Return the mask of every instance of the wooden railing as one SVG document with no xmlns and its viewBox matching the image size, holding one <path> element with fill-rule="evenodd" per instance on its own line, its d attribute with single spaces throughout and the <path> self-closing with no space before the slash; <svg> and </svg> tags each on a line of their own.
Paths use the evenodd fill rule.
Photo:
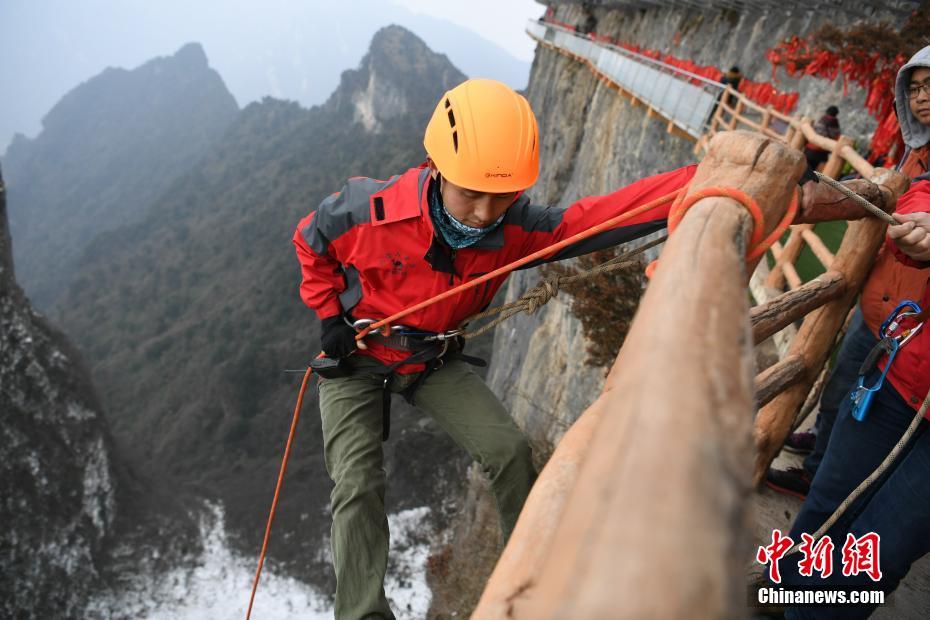
<svg viewBox="0 0 930 620">
<path fill-rule="evenodd" d="M 746 526 L 751 459 L 750 426 L 756 391 L 751 380 L 753 357 L 749 306 L 745 292 L 749 270 L 744 258 L 752 224 L 743 207 L 729 198 L 706 198 L 694 204 L 668 243 L 600 397 L 565 435 L 537 482 L 473 618 L 723 617 L 743 603 L 742 573 L 749 536 Z M 714 186 L 740 187 L 758 201 L 769 223 L 781 220 L 804 166 L 801 154 L 752 134 L 735 132 L 714 137 L 688 191 Z"/>
<path fill-rule="evenodd" d="M 742 206 L 727 198 L 705 198 L 694 205 L 670 238 L 601 394 L 565 434 L 537 481 L 472 618 L 482 619 L 693 617 L 732 617 L 744 608 L 749 490 L 758 484 L 792 428 L 799 410 L 812 408 L 823 380 L 823 369 L 883 239 L 885 224 L 873 217 L 850 222 L 839 248 L 834 254 L 814 232 L 813 224 L 793 225 L 784 243 L 772 247 L 771 258 L 747 264 L 744 257 L 751 226 Z M 831 153 L 823 172 L 834 178 L 847 162 L 864 177 L 880 185 L 887 205 L 907 189 L 907 180 L 887 170 L 875 169 L 854 151 L 848 138 L 833 140 L 816 135 L 808 119 L 796 119 L 759 106 L 731 90 L 721 100 L 696 148 L 706 151 L 688 192 L 711 186 L 737 186 L 758 201 L 769 224 L 781 218 L 805 166 L 801 150 L 808 141 Z M 771 337 L 783 339 L 779 362 L 755 374 L 755 346 Z M 827 272 L 804 283 L 793 264 L 806 244 Z M 750 309 L 745 292 L 749 282 L 757 304 Z"/>
<path fill-rule="evenodd" d="M 744 259 L 751 225 L 743 207 L 728 198 L 705 198 L 694 205 L 670 238 L 601 394 L 563 437 L 529 496 L 513 533 L 472 618 L 551 618 L 730 617 L 745 605 L 744 571 L 749 534 L 746 527 L 750 487 L 758 481 L 760 459 L 771 457 L 768 447 L 780 445 L 826 358 L 881 239 L 882 223 L 874 218 L 853 222 L 829 272 L 750 310 L 745 292 L 749 273 L 757 267 Z M 756 133 L 728 132 L 713 136 L 688 192 L 712 186 L 738 187 L 757 200 L 769 225 L 781 218 L 805 165 L 800 152 Z M 804 322 L 786 357 L 751 380 L 754 364 L 753 346 L 802 317 Z M 889 188 L 891 201 L 904 189 L 898 177 L 875 174 Z M 755 431 L 756 457 L 752 448 L 752 412 L 761 405 Z"/>
<path fill-rule="evenodd" d="M 765 314 L 763 308 L 774 303 L 782 305 L 785 299 L 804 300 L 803 304 L 794 303 L 785 310 L 794 318 L 778 331 L 765 334 L 773 336 L 781 361 L 757 375 L 757 402 L 761 408 L 756 417 L 755 432 L 757 455 L 753 481 L 758 485 L 796 422 L 804 403 L 818 400 L 825 365 L 851 307 L 862 286 L 883 238 L 884 225 L 872 217 L 848 225 L 838 250 L 834 255 L 809 223 L 792 226 L 784 242 L 775 243 L 770 250 L 771 261 L 762 261 L 750 282 L 750 290 L 760 306 L 759 315 Z M 718 131 L 743 128 L 755 131 L 799 151 L 810 143 L 830 154 L 821 171 L 827 177 L 838 178 L 847 163 L 863 178 L 895 185 L 902 181 L 897 178 L 891 180 L 889 171 L 875 168 L 853 148 L 851 139 L 843 135 L 834 140 L 816 133 L 809 118 L 790 117 L 753 103 L 729 87 L 712 116 L 707 135 L 698 140 L 696 151 L 704 148 Z M 796 263 L 806 245 L 826 272 L 806 284 L 799 275 Z M 785 288 L 797 296 L 786 298 Z M 793 323 L 801 318 L 803 322 L 799 328 Z"/>
</svg>

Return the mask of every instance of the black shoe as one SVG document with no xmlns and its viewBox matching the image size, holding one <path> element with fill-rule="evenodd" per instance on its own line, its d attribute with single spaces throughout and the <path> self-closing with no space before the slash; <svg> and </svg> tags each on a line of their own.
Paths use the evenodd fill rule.
<svg viewBox="0 0 930 620">
<path fill-rule="evenodd" d="M 790 452 L 801 454 L 810 454 L 814 449 L 817 437 L 815 433 L 809 432 L 795 432 L 790 435 L 785 442 L 784 449 Z"/>
<path fill-rule="evenodd" d="M 765 484 L 777 492 L 793 496 L 803 500 L 809 492 L 812 479 L 812 475 L 802 468 L 790 468 L 786 470 L 779 470 L 770 468 L 766 474 Z"/>
</svg>

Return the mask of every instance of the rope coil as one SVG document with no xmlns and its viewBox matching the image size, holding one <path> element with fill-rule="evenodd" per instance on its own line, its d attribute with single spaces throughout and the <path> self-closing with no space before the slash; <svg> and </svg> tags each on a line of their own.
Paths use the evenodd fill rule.
<svg viewBox="0 0 930 620">
<path fill-rule="evenodd" d="M 602 274 L 621 270 L 639 263 L 637 256 L 665 242 L 668 237 L 664 235 L 581 273 L 568 276 L 558 276 L 539 283 L 515 301 L 492 308 L 472 316 L 465 320 L 459 327 L 462 337 L 466 339 L 474 338 L 488 332 L 507 319 L 519 313 L 533 314 L 543 305 L 556 296 L 565 285 L 595 277 Z M 468 331 L 464 328 L 469 324 L 496 314 L 501 316 L 473 331 Z"/>
<path fill-rule="evenodd" d="M 683 190 L 673 203 L 668 220 L 669 235 L 671 235 L 683 219 L 686 211 L 702 199 L 713 197 L 720 197 L 732 199 L 747 209 L 753 218 L 753 228 L 745 260 L 749 263 L 759 258 L 781 237 L 795 219 L 799 208 L 799 190 L 795 189 L 785 214 L 768 236 L 763 237 L 766 225 L 763 213 L 757 202 L 751 196 L 736 188 L 715 186 L 702 189 L 686 196 L 687 190 Z M 658 263 L 656 259 L 646 269 L 646 275 L 651 278 Z"/>
</svg>

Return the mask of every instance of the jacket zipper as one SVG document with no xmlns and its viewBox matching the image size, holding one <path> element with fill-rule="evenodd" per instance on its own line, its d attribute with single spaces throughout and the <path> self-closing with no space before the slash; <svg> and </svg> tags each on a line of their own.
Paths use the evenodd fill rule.
<svg viewBox="0 0 930 620">
<path fill-rule="evenodd" d="M 450 247 L 450 263 L 452 271 L 449 276 L 449 286 L 452 286 L 454 283 L 454 279 L 456 272 L 454 263 L 456 255 L 456 249 Z"/>
</svg>

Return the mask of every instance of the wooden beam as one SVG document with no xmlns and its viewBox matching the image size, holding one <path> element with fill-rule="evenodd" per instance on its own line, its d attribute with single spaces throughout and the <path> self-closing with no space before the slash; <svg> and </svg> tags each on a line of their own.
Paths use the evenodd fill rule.
<svg viewBox="0 0 930 620">
<path fill-rule="evenodd" d="M 828 249 L 819 236 L 815 233 L 813 229 L 803 229 L 801 234 L 808 246 L 821 263 L 826 269 L 830 268 L 834 259 L 833 253 Z"/>
<path fill-rule="evenodd" d="M 802 285 L 802 281 L 793 263 L 784 263 L 782 266 L 782 270 L 786 281 L 790 290 L 796 290 Z"/>
<path fill-rule="evenodd" d="M 850 138 L 842 136 L 836 141 L 816 133 L 811 123 L 811 119 L 805 117 L 799 125 L 800 132 L 803 136 L 805 142 L 809 142 L 825 150 L 836 154 L 842 160 L 848 161 L 863 178 L 870 179 L 876 174 L 876 169 L 853 148 L 853 143 Z M 838 174 L 842 166 L 834 172 Z M 836 177 L 828 174 L 827 176 Z"/>
<path fill-rule="evenodd" d="M 791 265 L 795 262 L 803 247 L 804 241 L 800 233 L 804 227 L 812 228 L 813 226 L 809 224 L 791 226 L 788 238 L 781 252 L 776 258 L 775 264 L 772 269 L 766 281 L 766 286 L 776 289 L 780 289 L 784 287 L 786 279 L 786 274 L 784 270 L 784 265 Z M 793 275 L 797 277 L 796 270 Z"/>
<path fill-rule="evenodd" d="M 842 146 L 845 144 L 852 144 L 852 141 L 848 138 L 841 136 L 839 140 L 833 143 L 828 160 L 825 164 L 822 173 L 826 176 L 835 179 L 839 177 L 845 162 L 842 155 Z"/>
<path fill-rule="evenodd" d="M 607 377 L 601 395 L 574 423 L 563 436 L 532 489 L 525 503 L 515 530 L 497 563 L 477 606 L 472 618 L 498 619 L 508 617 L 513 594 L 522 592 L 533 583 L 543 565 L 550 544 L 575 484 L 592 439 L 606 408 L 606 394 L 613 390 L 617 366 L 615 365 Z"/>
<path fill-rule="evenodd" d="M 752 457 L 746 440 L 754 403 L 753 366 L 744 256 L 752 218 L 729 198 L 703 198 L 690 209 L 666 245 L 613 370 L 612 388 L 603 395 L 605 410 L 590 439 L 590 445 L 551 540 L 541 539 L 522 514 L 508 545 L 535 545 L 545 550 L 540 569 L 501 595 L 513 620 L 566 618 L 725 617 L 745 604 L 744 551 L 749 542 L 747 528 L 747 466 Z M 756 199 L 769 222 L 780 220 L 804 167 L 802 155 L 758 134 L 735 132 L 716 135 L 689 188 L 693 192 L 711 186 L 738 187 Z M 503 618 L 483 598 L 473 618 Z M 558 470 L 561 463 L 552 458 L 540 476 L 541 482 Z M 668 372 L 674 372 L 676 389 L 669 389 Z M 674 489 L 673 493 L 655 493 L 655 488 Z M 666 584 L 678 584 L 671 593 Z"/>
<path fill-rule="evenodd" d="M 759 407 L 763 406 L 788 387 L 800 381 L 805 372 L 805 367 L 803 357 L 797 354 L 792 354 L 757 375 L 755 379 L 756 401 Z"/>
<path fill-rule="evenodd" d="M 831 268 L 845 275 L 846 289 L 843 295 L 807 315 L 789 353 L 801 355 L 808 370 L 802 380 L 779 395 L 757 413 L 754 432 L 757 454 L 753 483 L 760 484 L 769 466 L 779 451 L 791 429 L 796 414 L 831 351 L 834 337 L 852 306 L 884 237 L 885 224 L 876 218 L 864 218 L 850 223 Z M 902 175 L 880 168 L 872 181 L 887 187 L 895 199 L 908 189 L 909 180 Z"/>
<path fill-rule="evenodd" d="M 841 296 L 846 290 L 844 274 L 834 271 L 829 271 L 793 290 L 782 294 L 762 304 L 753 307 L 750 312 L 750 318 L 753 328 L 753 342 L 758 344 L 792 323 L 800 319 L 814 309 Z"/>
<path fill-rule="evenodd" d="M 799 130 L 793 135 L 793 141 L 788 145 L 797 150 L 803 150 L 803 149 L 807 142 L 807 138 L 803 128 L 805 124 L 809 125 L 811 120 L 807 117 L 802 117 L 801 122 L 795 127 Z M 812 127 L 810 131 L 813 131 Z"/>
</svg>

